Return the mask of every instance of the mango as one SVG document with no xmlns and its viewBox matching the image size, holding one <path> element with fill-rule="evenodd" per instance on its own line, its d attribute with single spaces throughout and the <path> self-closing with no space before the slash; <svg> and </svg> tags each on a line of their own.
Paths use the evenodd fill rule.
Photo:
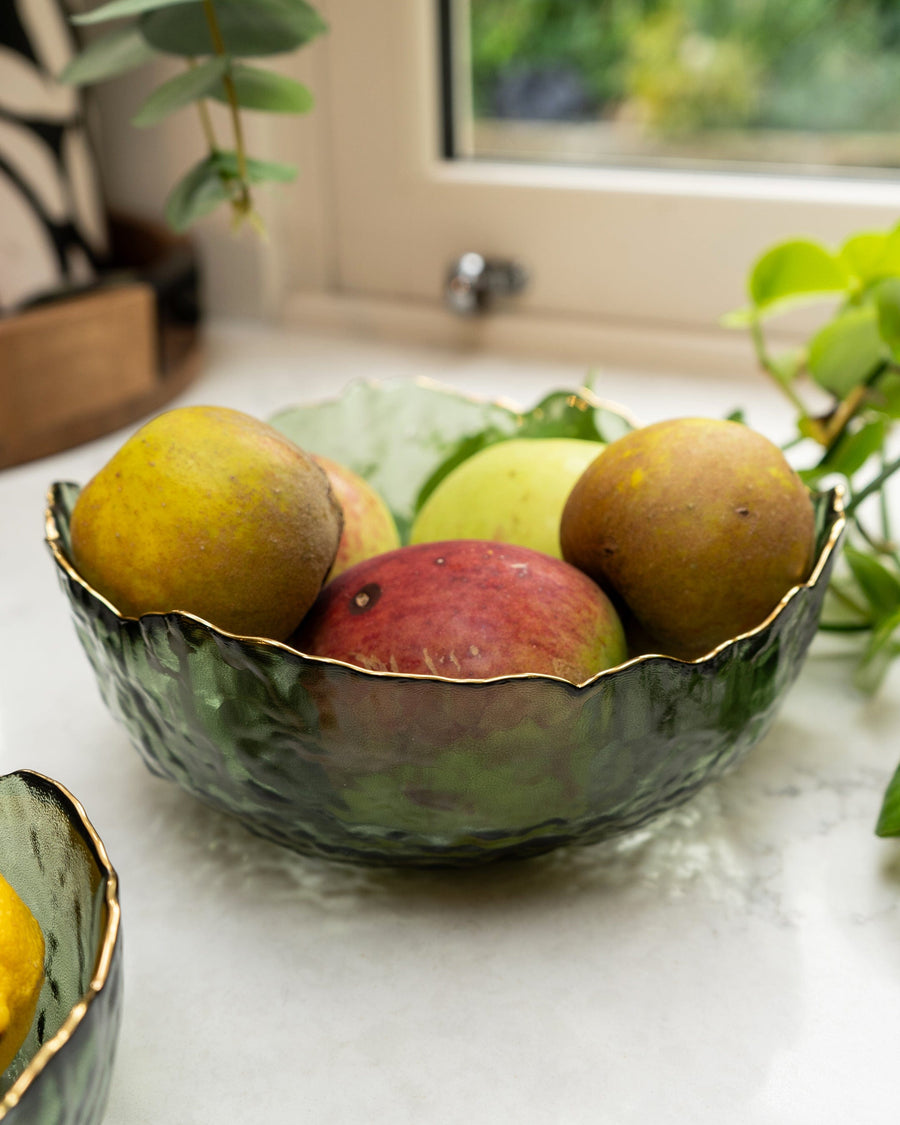
<svg viewBox="0 0 900 1125">
<path fill-rule="evenodd" d="M 335 558 L 342 528 L 342 512 L 323 469 L 306 453 L 272 427 L 241 412 L 217 406 L 191 406 L 165 411 L 140 428 L 80 492 L 70 521 L 73 564 L 84 579 L 125 617 L 138 617 L 149 612 L 185 611 L 231 633 L 284 640 L 296 627 L 316 597 Z"/>
<path fill-rule="evenodd" d="M 593 578 L 633 617 L 637 632 L 644 634 L 644 648 L 686 659 L 697 659 L 723 642 L 762 623 L 791 587 L 806 580 L 814 558 L 814 512 L 809 492 L 776 445 L 754 430 L 737 422 L 693 417 L 672 419 L 642 427 L 611 443 L 584 472 L 573 488 L 562 512 L 560 534 L 563 557 Z"/>
<path fill-rule="evenodd" d="M 453 540 L 403 547 L 359 563 L 328 583 L 289 644 L 304 654 L 339 660 L 368 670 L 463 679 L 481 679 L 536 672 L 580 684 L 626 658 L 623 627 L 608 597 L 585 575 L 561 560 L 527 548 L 481 540 Z"/>
</svg>

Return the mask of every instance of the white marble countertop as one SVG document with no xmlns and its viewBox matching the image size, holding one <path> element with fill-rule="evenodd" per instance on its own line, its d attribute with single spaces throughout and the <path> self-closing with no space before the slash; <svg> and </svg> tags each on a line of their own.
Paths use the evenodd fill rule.
<svg viewBox="0 0 900 1125">
<path fill-rule="evenodd" d="M 370 872 L 297 856 L 260 840 L 147 771 L 103 706 L 43 542 L 43 495 L 53 479 L 88 480 L 131 430 L 0 474 L 0 772 L 32 767 L 61 781 L 84 803 L 122 879 L 126 1003 L 107 1125 L 309 1122 L 315 1125 L 474 1125 L 515 1122 L 525 1125 L 878 1125 L 896 1122 L 900 1095 L 900 843 L 876 839 L 873 829 L 885 787 L 900 758 L 900 680 L 895 671 L 878 699 L 866 702 L 849 687 L 849 664 L 818 641 L 771 731 L 734 772 L 651 829 L 615 843 L 467 873 Z M 555 387 L 578 385 L 586 373 L 573 367 L 275 332 L 248 325 L 217 325 L 211 331 L 207 371 L 177 402 L 216 402 L 266 417 L 282 406 L 331 395 L 351 378 L 425 374 L 485 396 L 506 395 L 527 406 Z M 598 390 L 644 419 L 749 407 L 749 422 L 777 441 L 788 435 L 792 416 L 763 380 L 689 379 L 611 372 L 599 376 Z"/>
</svg>

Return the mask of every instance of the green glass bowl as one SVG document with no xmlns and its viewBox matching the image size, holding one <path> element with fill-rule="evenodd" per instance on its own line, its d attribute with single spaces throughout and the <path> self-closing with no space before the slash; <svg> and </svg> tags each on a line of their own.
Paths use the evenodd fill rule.
<svg viewBox="0 0 900 1125">
<path fill-rule="evenodd" d="M 69 520 L 79 487 L 57 482 L 48 497 L 47 537 L 81 642 L 95 671 L 102 696 L 151 770 L 239 819 L 253 831 L 303 853 L 370 864 L 463 865 L 542 852 L 564 844 L 591 843 L 637 827 L 680 803 L 727 769 L 767 731 L 780 701 L 798 674 L 812 639 L 844 522 L 838 493 L 816 496 L 818 557 L 809 581 L 790 590 L 764 623 L 692 663 L 657 655 L 640 656 L 577 687 L 556 677 L 529 674 L 474 682 L 366 671 L 337 661 L 307 657 L 280 643 L 230 635 L 189 614 L 176 612 L 126 619 L 85 583 L 70 562 Z M 555 392 L 525 414 L 501 403 L 478 401 L 428 382 L 397 380 L 381 384 L 356 382 L 334 401 L 282 411 L 271 421 L 306 449 L 342 461 L 372 481 L 388 501 L 405 536 L 418 502 L 455 463 L 484 445 L 514 435 L 616 438 L 633 426 L 625 415 L 582 390 Z"/>
<path fill-rule="evenodd" d="M 102 844 L 80 804 L 62 785 L 29 770 L 0 776 L 0 871 L 31 910 L 43 931 L 45 943 L 45 978 L 30 1034 L 0 1082 L 0 1119 L 7 1125 L 98 1125 L 106 1107 L 121 1018 L 122 988 L 120 909 L 117 894 L 117 878 Z"/>
</svg>

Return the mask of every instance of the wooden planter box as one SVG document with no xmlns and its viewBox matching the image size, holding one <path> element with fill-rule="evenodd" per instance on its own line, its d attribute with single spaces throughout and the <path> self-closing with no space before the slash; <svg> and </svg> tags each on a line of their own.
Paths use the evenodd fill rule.
<svg viewBox="0 0 900 1125">
<path fill-rule="evenodd" d="M 113 217 L 111 224 L 113 266 L 94 287 L 44 302 L 0 321 L 0 468 L 36 459 L 93 439 L 158 410 L 192 381 L 200 369 L 199 284 L 196 258 L 190 243 L 151 223 Z"/>
</svg>

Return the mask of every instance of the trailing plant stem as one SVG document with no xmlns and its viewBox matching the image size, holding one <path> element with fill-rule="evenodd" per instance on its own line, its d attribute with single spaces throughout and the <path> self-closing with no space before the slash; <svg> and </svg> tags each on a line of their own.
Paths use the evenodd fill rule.
<svg viewBox="0 0 900 1125">
<path fill-rule="evenodd" d="M 803 417 L 807 417 L 807 412 L 804 403 L 790 385 L 786 384 L 779 374 L 768 353 L 761 324 L 758 319 L 752 318 L 750 325 L 751 337 L 760 367 L 770 376 L 779 388 Z"/>
<path fill-rule="evenodd" d="M 871 481 L 852 497 L 846 506 L 845 510 L 846 516 L 851 516 L 863 501 L 873 494 L 879 491 L 892 475 L 900 469 L 900 456 L 892 461 L 885 463 L 880 473 Z"/>
<path fill-rule="evenodd" d="M 240 198 L 234 202 L 238 215 L 243 216 L 251 211 L 251 204 L 244 138 L 236 91 L 230 73 L 226 72 L 222 79 L 229 108 L 235 140 L 235 150 L 240 188 Z M 214 50 L 218 56 L 225 56 L 227 53 L 212 0 L 202 0 Z"/>
<path fill-rule="evenodd" d="M 211 154 L 219 150 L 216 140 L 212 121 L 207 104 L 205 99 L 199 99 L 196 104 L 204 138 Z M 188 66 L 191 70 L 197 65 L 194 59 L 188 60 Z"/>
</svg>

